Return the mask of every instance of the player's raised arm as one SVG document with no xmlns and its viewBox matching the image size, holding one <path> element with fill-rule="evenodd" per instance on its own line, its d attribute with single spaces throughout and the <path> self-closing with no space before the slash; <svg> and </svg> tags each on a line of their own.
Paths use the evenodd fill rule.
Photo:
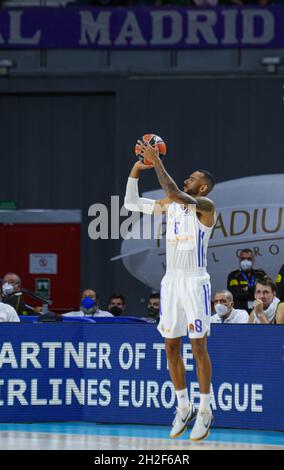
<svg viewBox="0 0 284 470">
<path fill-rule="evenodd" d="M 127 210 L 135 212 L 140 212 L 151 215 L 152 214 L 156 214 L 164 212 L 167 208 L 167 204 L 170 202 L 167 198 L 156 201 L 152 199 L 147 198 L 143 198 L 139 196 L 138 185 L 139 176 L 141 171 L 152 169 L 154 165 L 146 165 L 139 161 L 137 161 L 132 168 L 127 182 L 126 191 L 124 202 L 124 205 Z"/>
<path fill-rule="evenodd" d="M 165 169 L 162 162 L 159 157 L 159 152 L 157 148 L 153 147 L 147 142 L 143 143 L 139 141 L 141 148 L 141 154 L 149 161 L 151 161 L 156 172 L 160 184 L 167 196 L 169 202 L 175 202 L 186 205 L 196 205 L 196 212 L 201 215 L 201 222 L 202 222 L 209 226 L 213 225 L 214 221 L 215 206 L 213 202 L 206 197 L 198 196 L 199 197 L 194 197 L 179 189 L 175 182 Z"/>
<path fill-rule="evenodd" d="M 175 182 L 165 169 L 159 157 L 159 152 L 157 148 L 151 146 L 148 142 L 144 142 L 138 141 L 141 146 L 141 153 L 147 160 L 152 162 L 152 167 L 154 167 L 160 184 L 164 190 L 167 196 L 171 202 L 176 202 L 186 204 L 197 204 L 197 199 L 185 193 L 179 189 Z"/>
</svg>

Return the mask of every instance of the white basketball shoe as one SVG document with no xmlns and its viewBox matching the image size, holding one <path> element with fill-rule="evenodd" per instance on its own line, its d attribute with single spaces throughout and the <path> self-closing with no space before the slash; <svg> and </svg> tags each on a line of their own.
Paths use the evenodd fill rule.
<svg viewBox="0 0 284 470">
<path fill-rule="evenodd" d="M 188 406 L 184 408 L 181 409 L 177 407 L 176 410 L 176 415 L 172 424 L 173 426 L 170 435 L 171 438 L 176 438 L 182 435 L 186 430 L 189 423 L 196 417 L 197 413 L 197 411 L 194 406 L 190 401 L 188 405 Z"/>
<path fill-rule="evenodd" d="M 211 410 L 203 409 L 198 411 L 196 421 L 192 429 L 190 436 L 190 440 L 195 441 L 200 441 L 208 437 L 208 436 L 210 432 L 210 427 L 214 419 L 211 408 L 209 409 Z"/>
</svg>

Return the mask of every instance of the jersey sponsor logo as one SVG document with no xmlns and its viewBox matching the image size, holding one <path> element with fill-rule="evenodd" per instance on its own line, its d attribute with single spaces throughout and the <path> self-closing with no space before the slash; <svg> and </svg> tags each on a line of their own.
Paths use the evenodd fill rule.
<svg viewBox="0 0 284 470">
<path fill-rule="evenodd" d="M 160 328 L 163 333 L 170 333 L 171 331 L 171 329 L 170 328 L 166 328 L 163 324 L 160 324 Z"/>
</svg>

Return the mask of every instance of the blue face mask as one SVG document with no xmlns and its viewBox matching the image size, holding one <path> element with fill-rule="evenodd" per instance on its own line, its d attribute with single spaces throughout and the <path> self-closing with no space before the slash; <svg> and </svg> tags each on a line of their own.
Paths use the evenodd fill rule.
<svg viewBox="0 0 284 470">
<path fill-rule="evenodd" d="M 96 307 L 96 303 L 94 299 L 90 297 L 86 296 L 88 297 L 86 297 L 82 300 L 81 305 L 87 310 L 91 309 Z"/>
</svg>

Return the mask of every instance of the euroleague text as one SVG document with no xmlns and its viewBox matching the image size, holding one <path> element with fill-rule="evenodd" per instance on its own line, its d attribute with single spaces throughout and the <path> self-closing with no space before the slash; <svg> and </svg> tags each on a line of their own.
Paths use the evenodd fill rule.
<svg viewBox="0 0 284 470">
<path fill-rule="evenodd" d="M 133 408 L 171 409 L 175 403 L 175 392 L 172 384 L 168 379 L 167 364 L 164 343 L 136 343 L 124 342 L 113 347 L 107 342 L 69 342 L 21 342 L 15 349 L 11 342 L 4 342 L 0 350 L 0 368 L 7 378 L 0 378 L 0 406 L 8 405 L 37 406 L 81 405 L 107 407 L 113 405 L 123 408 L 135 407 Z M 254 413 L 263 412 L 263 385 L 258 383 L 233 383 L 228 380 L 211 387 L 211 401 L 213 410 L 229 411 L 233 409 L 239 412 L 250 411 Z M 194 362 L 190 344 L 184 344 L 182 349 L 185 369 L 194 373 Z M 191 380 L 189 390 L 191 401 L 198 405 L 199 399 L 199 382 Z M 148 368 L 151 362 L 151 374 Z M 147 376 L 148 380 L 143 379 Z"/>
</svg>

